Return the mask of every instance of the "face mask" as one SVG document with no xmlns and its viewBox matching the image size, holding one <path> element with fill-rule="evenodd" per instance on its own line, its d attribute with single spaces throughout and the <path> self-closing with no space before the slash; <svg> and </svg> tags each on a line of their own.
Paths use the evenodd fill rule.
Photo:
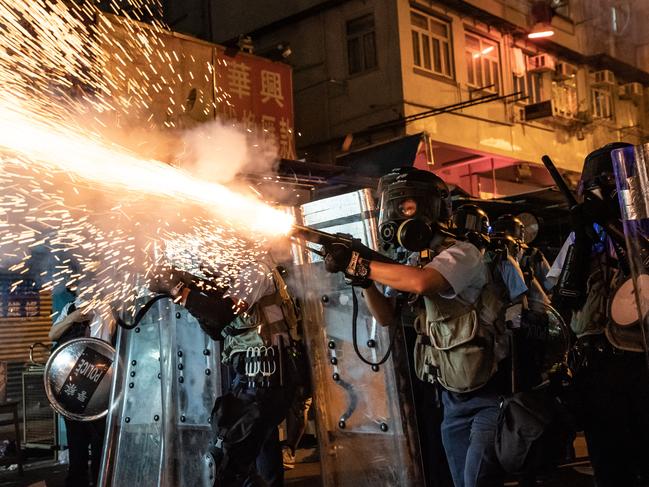
<svg viewBox="0 0 649 487">
<path fill-rule="evenodd" d="M 430 225 L 420 219 L 412 218 L 402 222 L 397 229 L 396 236 L 399 245 L 408 250 L 415 252 L 419 252 L 430 247 L 434 236 L 434 232 Z"/>
<path fill-rule="evenodd" d="M 442 206 L 445 200 L 437 195 L 436 188 L 431 187 L 429 183 L 414 181 L 396 181 L 383 188 L 381 195 L 379 222 L 379 236 L 386 248 L 393 247 L 401 247 L 412 252 L 418 252 L 430 248 L 438 228 L 436 224 L 442 212 Z"/>
<path fill-rule="evenodd" d="M 448 231 L 436 224 L 429 225 L 423 219 L 413 218 L 398 222 L 392 221 L 383 223 L 379 230 L 380 240 L 388 247 L 400 247 L 411 252 L 420 252 L 426 249 L 433 249 L 440 245 L 445 238 L 452 236 Z"/>
</svg>

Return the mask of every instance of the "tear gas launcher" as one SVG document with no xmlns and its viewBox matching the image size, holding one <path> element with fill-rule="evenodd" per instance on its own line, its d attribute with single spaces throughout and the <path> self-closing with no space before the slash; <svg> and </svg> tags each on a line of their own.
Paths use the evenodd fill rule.
<svg viewBox="0 0 649 487">
<path fill-rule="evenodd" d="M 294 224 L 290 236 L 319 245 L 325 248 L 335 245 L 344 245 L 358 251 L 366 254 L 368 259 L 388 263 L 397 263 L 394 260 L 374 250 L 368 248 L 358 239 L 348 234 L 340 233 L 332 234 L 311 227 Z M 319 255 L 324 257 L 325 252 L 306 245 L 307 249 Z"/>
</svg>

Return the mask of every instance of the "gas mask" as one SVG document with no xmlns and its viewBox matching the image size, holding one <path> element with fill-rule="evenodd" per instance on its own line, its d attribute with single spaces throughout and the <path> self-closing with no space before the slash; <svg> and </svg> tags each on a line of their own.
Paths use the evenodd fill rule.
<svg viewBox="0 0 649 487">
<path fill-rule="evenodd" d="M 466 204 L 459 207 L 453 215 L 453 227 L 457 238 L 466 240 L 481 249 L 490 243 L 489 229 L 490 231 L 490 222 L 487 214 L 477 206 L 472 204 Z"/>
<path fill-rule="evenodd" d="M 492 248 L 497 249 L 506 249 L 509 255 L 518 260 L 521 256 L 523 251 L 526 246 L 524 242 L 525 231 L 525 227 L 522 221 L 518 218 L 510 214 L 506 214 L 498 218 L 493 224 L 490 232 Z"/>
<path fill-rule="evenodd" d="M 386 247 L 400 247 L 413 252 L 418 252 L 436 246 L 447 234 L 445 230 L 445 224 L 450 215 L 449 208 L 449 192 L 445 184 L 439 177 L 427 171 L 413 170 L 396 175 L 392 173 L 383 177 L 379 186 L 380 193 L 379 237 Z"/>
</svg>

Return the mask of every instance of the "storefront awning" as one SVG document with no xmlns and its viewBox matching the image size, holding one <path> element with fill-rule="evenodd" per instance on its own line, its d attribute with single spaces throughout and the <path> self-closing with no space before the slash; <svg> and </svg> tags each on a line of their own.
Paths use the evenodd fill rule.
<svg viewBox="0 0 649 487">
<path fill-rule="evenodd" d="M 348 167 L 346 175 L 356 175 L 372 177 L 380 177 L 396 167 L 413 166 L 421 158 L 426 159 L 425 140 L 423 134 L 419 133 L 411 136 L 406 136 L 396 140 L 341 155 L 336 158 L 336 166 Z"/>
</svg>

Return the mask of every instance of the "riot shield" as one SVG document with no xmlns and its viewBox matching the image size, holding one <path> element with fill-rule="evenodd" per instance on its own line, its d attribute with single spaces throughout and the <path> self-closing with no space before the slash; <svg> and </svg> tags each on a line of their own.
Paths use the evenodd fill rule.
<svg viewBox="0 0 649 487">
<path fill-rule="evenodd" d="M 649 313 L 649 144 L 612 150 L 612 155 L 627 251 L 625 264 L 631 275 L 616 288 L 611 300 L 609 312 L 613 325 L 607 329 L 607 337 L 619 348 L 640 352 L 644 351 L 649 361 L 648 321 Z"/>
<path fill-rule="evenodd" d="M 521 310 L 520 323 L 513 331 L 512 361 L 514 368 L 512 372 L 513 388 L 514 392 L 527 391 L 540 388 L 548 383 L 552 372 L 558 368 L 566 366 L 571 342 L 569 329 L 560 315 L 556 310 L 543 301 L 534 300 L 530 299 L 527 307 Z"/>
<path fill-rule="evenodd" d="M 52 353 L 47 362 L 43 374 L 46 394 L 49 402 L 56 411 L 67 418 L 76 421 L 93 421 L 104 417 L 108 411 L 112 373 L 115 367 L 115 349 L 108 343 L 95 338 L 77 338 L 61 345 Z"/>
<path fill-rule="evenodd" d="M 165 298 L 155 304 L 136 328 L 129 330 L 120 328 L 116 347 L 119 361 L 114 371 L 111 398 L 112 408 L 108 416 L 105 450 L 99 485 L 148 487 L 177 486 L 212 487 L 214 480 L 214 467 L 209 454 L 209 444 L 212 439 L 210 417 L 215 398 L 221 393 L 220 346 L 204 334 L 198 323 L 186 310 Z"/>
<path fill-rule="evenodd" d="M 325 272 L 321 258 L 307 251 L 295 258 L 297 274 L 304 292 L 301 298 L 305 338 L 313 367 L 314 406 L 317 421 L 323 483 L 324 487 L 335 486 L 374 487 L 379 485 L 420 486 L 423 482 L 415 418 L 402 333 L 395 333 L 392 354 L 384 364 L 374 367 L 365 363 L 357 356 L 359 352 L 369 363 L 379 362 L 389 348 L 390 329 L 379 326 L 366 308 L 359 289 L 353 290 L 339 274 L 333 275 Z M 377 229 L 373 202 L 369 189 L 303 204 L 299 223 L 332 233 L 341 232 L 353 235 L 372 248 L 377 248 Z M 353 292 L 358 294 L 357 338 L 353 337 L 352 321 L 354 297 Z"/>
</svg>

